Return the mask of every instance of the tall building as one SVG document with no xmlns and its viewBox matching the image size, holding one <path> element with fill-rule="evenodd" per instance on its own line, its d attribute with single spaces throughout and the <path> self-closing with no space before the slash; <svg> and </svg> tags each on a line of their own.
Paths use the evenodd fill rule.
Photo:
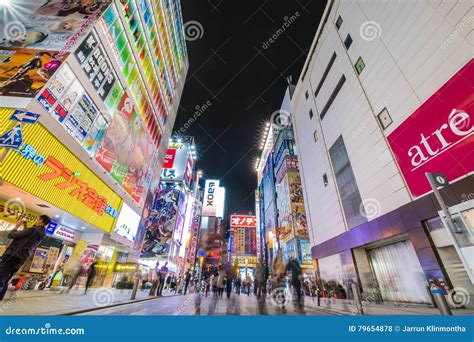
<svg viewBox="0 0 474 342">
<path fill-rule="evenodd" d="M 45 1 L 23 2 L 2 8 L 0 50 L 0 104 L 2 176 L 0 196 L 2 207 L 0 248 L 4 248 L 8 231 L 12 228 L 17 211 L 26 213 L 30 224 L 39 214 L 48 214 L 54 219 L 48 230 L 49 238 L 34 252 L 37 262 L 24 268 L 45 277 L 60 265 L 66 263 L 66 274 L 79 260 L 87 266 L 95 259 L 100 259 L 101 269 L 95 284 L 113 285 L 119 276 L 117 272 L 133 272 L 145 232 L 145 221 L 141 218 L 143 210 L 149 211 L 153 197 L 149 190 L 159 179 L 168 141 L 175 119 L 188 67 L 188 62 L 179 1 L 167 0 L 158 1 L 119 0 L 115 1 L 79 2 L 73 5 L 60 1 Z"/>
<path fill-rule="evenodd" d="M 309 271 L 312 265 L 305 209 L 298 163 L 298 154 L 295 144 L 290 112 L 291 101 L 294 85 L 290 84 L 286 90 L 280 109 L 272 113 L 271 122 L 266 126 L 261 146 L 262 154 L 256 166 L 259 179 L 258 197 L 256 203 L 259 221 L 261 241 L 266 240 L 261 246 L 266 246 L 267 254 L 266 259 L 270 262 L 276 254 L 277 249 L 281 249 L 286 260 L 295 256 L 304 269 Z"/>
<path fill-rule="evenodd" d="M 318 29 L 291 101 L 291 110 L 300 160 L 300 166 L 313 258 L 322 287 L 342 298 L 352 298 L 351 284 L 359 285 L 363 297 L 390 302 L 432 303 L 427 287 L 435 284 L 444 290 L 453 306 L 459 305 L 452 301 L 456 291 L 467 298 L 474 298 L 472 249 L 474 245 L 473 225 L 474 201 L 471 195 L 474 191 L 473 164 L 472 86 L 468 83 L 474 77 L 474 63 L 472 59 L 472 35 L 467 28 L 472 17 L 472 10 L 468 1 L 448 2 L 414 1 L 394 2 L 389 6 L 375 5 L 371 2 L 328 1 L 326 11 Z M 440 189 L 443 200 L 448 207 L 452 220 L 450 224 L 432 190 L 425 173 L 437 174 L 438 182 L 447 179 Z M 462 305 L 473 306 L 472 300 Z"/>
<path fill-rule="evenodd" d="M 230 264 L 237 266 L 240 276 L 244 281 L 249 275 L 253 280 L 254 276 L 254 270 L 257 265 L 257 234 L 256 230 L 257 226 L 257 218 L 253 215 L 239 215 L 235 214 L 230 216 L 230 232 L 229 236 L 230 258 Z"/>
</svg>

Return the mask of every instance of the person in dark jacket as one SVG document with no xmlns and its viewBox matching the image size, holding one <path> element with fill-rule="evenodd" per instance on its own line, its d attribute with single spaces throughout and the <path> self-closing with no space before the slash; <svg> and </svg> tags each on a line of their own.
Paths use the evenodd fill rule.
<svg viewBox="0 0 474 342">
<path fill-rule="evenodd" d="M 186 295 L 189 284 L 191 280 L 191 274 L 189 270 L 188 270 L 185 275 L 184 282 L 185 280 L 184 293 L 182 294 Z"/>
<path fill-rule="evenodd" d="M 96 275 L 97 275 L 97 269 L 99 265 L 99 264 L 98 260 L 95 260 L 91 265 L 89 269 L 86 283 L 85 290 L 84 294 L 86 294 L 88 290 L 92 284 Z"/>
<path fill-rule="evenodd" d="M 0 265 L 0 301 L 4 298 L 8 288 L 8 283 L 13 276 L 27 260 L 32 254 L 36 248 L 44 238 L 46 226 L 50 223 L 51 219 L 46 215 L 41 215 L 35 223 L 33 227 L 21 230 L 18 230 L 18 225 L 9 233 L 7 237 L 13 240 L 8 247 L 1 258 Z M 24 217 L 19 217 L 22 222 Z"/>
</svg>

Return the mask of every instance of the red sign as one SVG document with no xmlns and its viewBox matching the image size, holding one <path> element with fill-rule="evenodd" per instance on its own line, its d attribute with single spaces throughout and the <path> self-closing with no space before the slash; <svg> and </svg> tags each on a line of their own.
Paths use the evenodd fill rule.
<svg viewBox="0 0 474 342">
<path fill-rule="evenodd" d="M 409 117 L 387 137 L 391 148 L 395 156 L 410 190 L 413 196 L 417 197 L 429 192 L 431 188 L 425 176 L 425 172 L 445 174 L 449 182 L 474 171 L 474 159 L 472 153 L 474 149 L 473 125 L 474 95 L 472 88 L 472 80 L 474 80 L 474 61 L 471 60 L 424 103 Z"/>
<path fill-rule="evenodd" d="M 163 168 L 172 168 L 173 166 L 176 154 L 176 149 L 174 148 L 168 148 L 166 154 L 163 166 Z"/>
<path fill-rule="evenodd" d="M 248 215 L 231 215 L 231 227 L 256 227 L 256 216 Z"/>
</svg>

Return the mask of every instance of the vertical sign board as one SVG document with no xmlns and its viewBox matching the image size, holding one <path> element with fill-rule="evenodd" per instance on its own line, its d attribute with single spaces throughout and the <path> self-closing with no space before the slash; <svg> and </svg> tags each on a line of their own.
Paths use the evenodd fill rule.
<svg viewBox="0 0 474 342">
<path fill-rule="evenodd" d="M 215 216 L 217 212 L 218 203 L 218 198 L 217 193 L 219 186 L 220 180 L 206 180 L 204 193 L 203 204 L 202 216 Z"/>
</svg>

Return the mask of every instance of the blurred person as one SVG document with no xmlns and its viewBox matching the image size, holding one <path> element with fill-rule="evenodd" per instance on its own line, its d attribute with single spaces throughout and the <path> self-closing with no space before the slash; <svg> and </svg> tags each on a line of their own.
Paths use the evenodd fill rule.
<svg viewBox="0 0 474 342">
<path fill-rule="evenodd" d="M 226 273 L 224 268 L 222 265 L 219 267 L 217 279 L 218 295 L 221 299 L 223 296 L 225 284 L 225 279 Z"/>
<path fill-rule="evenodd" d="M 218 296 L 217 291 L 218 285 L 217 287 L 218 281 L 218 280 L 217 276 L 213 274 L 211 277 L 211 283 L 213 295 L 213 297 L 217 297 Z"/>
<path fill-rule="evenodd" d="M 165 265 L 161 267 L 158 273 L 159 282 L 157 290 L 157 294 L 158 296 L 162 296 L 162 292 L 164 287 L 165 278 L 169 271 L 167 266 L 168 262 L 167 261 L 163 264 Z"/>
<path fill-rule="evenodd" d="M 296 257 L 292 256 L 289 261 L 287 265 L 286 270 L 291 273 L 291 284 L 293 288 L 294 292 L 296 292 L 297 300 L 297 306 L 298 310 L 303 311 L 302 294 L 302 280 L 303 276 L 302 273 L 302 269 Z"/>
<path fill-rule="evenodd" d="M 86 294 L 89 288 L 92 284 L 97 273 L 97 269 L 99 265 L 99 263 L 97 259 L 90 265 L 88 272 L 87 280 L 86 281 L 84 294 Z"/>
<path fill-rule="evenodd" d="M 184 280 L 184 289 L 183 294 L 186 295 L 189 284 L 191 280 L 191 274 L 189 270 L 188 270 L 185 275 Z"/>
<path fill-rule="evenodd" d="M 274 278 L 273 283 L 272 293 L 277 289 L 284 292 L 285 286 L 286 268 L 283 259 L 283 255 L 281 249 L 279 249 L 273 261 L 272 269 Z M 286 299 L 283 294 L 281 306 L 282 311 L 286 311 L 285 306 Z M 277 294 L 274 292 L 274 296 Z"/>
<path fill-rule="evenodd" d="M 245 282 L 246 284 L 246 291 L 248 296 L 250 295 L 250 291 L 252 280 L 249 274 L 248 276 L 247 274 Z"/>
<path fill-rule="evenodd" d="M 236 279 L 235 280 L 235 285 L 236 295 L 237 293 L 240 297 L 241 288 L 242 284 L 242 279 L 241 281 L 240 275 L 237 275 Z"/>
<path fill-rule="evenodd" d="M 21 225 L 25 225 L 26 220 L 23 215 L 20 215 L 14 229 L 8 234 L 7 238 L 12 239 L 1 258 L 0 263 L 0 300 L 3 299 L 7 291 L 9 282 L 14 275 L 33 253 L 36 248 L 43 240 L 46 234 L 45 231 L 46 227 L 51 221 L 50 217 L 46 215 L 41 215 L 34 223 L 33 227 L 20 230 L 19 229 Z"/>
</svg>

